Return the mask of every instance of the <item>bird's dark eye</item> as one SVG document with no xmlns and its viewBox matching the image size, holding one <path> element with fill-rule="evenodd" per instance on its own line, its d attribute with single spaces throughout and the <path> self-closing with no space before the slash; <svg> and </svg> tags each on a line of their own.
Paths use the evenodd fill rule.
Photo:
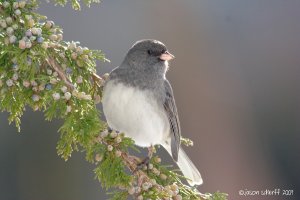
<svg viewBox="0 0 300 200">
<path fill-rule="evenodd" d="M 147 51 L 149 55 L 152 55 L 153 51 L 151 50 L 149 50 Z"/>
<path fill-rule="evenodd" d="M 162 50 L 161 53 L 162 54 L 166 53 L 166 50 Z"/>
</svg>

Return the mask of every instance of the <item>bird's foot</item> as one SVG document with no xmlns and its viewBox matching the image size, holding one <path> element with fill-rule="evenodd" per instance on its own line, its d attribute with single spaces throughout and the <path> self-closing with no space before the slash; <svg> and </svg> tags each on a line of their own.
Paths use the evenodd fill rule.
<svg viewBox="0 0 300 200">
<path fill-rule="evenodd" d="M 151 159 L 153 155 L 156 151 L 155 147 L 151 145 L 152 146 L 148 147 L 148 155 L 149 159 Z"/>
<path fill-rule="evenodd" d="M 119 131 L 111 129 L 109 126 L 107 129 L 108 133 L 110 133 L 114 131 L 118 134 L 121 133 Z"/>
<path fill-rule="evenodd" d="M 150 159 L 151 159 L 148 155 L 147 157 L 143 159 L 140 163 L 138 163 L 136 168 L 134 172 L 137 172 L 139 170 L 148 169 L 149 163 L 150 165 Z"/>
<path fill-rule="evenodd" d="M 137 167 L 135 171 L 136 173 L 136 171 L 144 169 L 145 170 L 147 169 L 148 171 L 149 167 L 150 161 L 153 155 L 156 151 L 155 147 L 151 145 L 152 146 L 148 147 L 148 156 L 141 161 L 141 162 L 137 164 Z"/>
</svg>

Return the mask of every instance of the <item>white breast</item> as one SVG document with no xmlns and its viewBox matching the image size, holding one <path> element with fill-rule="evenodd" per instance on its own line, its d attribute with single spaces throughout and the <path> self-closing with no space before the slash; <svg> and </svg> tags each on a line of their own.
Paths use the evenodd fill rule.
<svg viewBox="0 0 300 200">
<path fill-rule="evenodd" d="M 153 97 L 150 92 L 140 90 L 136 88 L 126 86 L 122 84 L 113 81 L 109 81 L 104 88 L 104 95 L 102 100 L 104 113 L 109 126 L 113 129 L 125 133 L 125 135 L 134 139 L 137 145 L 144 147 L 161 143 L 166 140 L 169 133 L 169 123 L 165 113 L 161 110 L 162 106 L 158 106 L 156 101 L 153 100 Z"/>
</svg>

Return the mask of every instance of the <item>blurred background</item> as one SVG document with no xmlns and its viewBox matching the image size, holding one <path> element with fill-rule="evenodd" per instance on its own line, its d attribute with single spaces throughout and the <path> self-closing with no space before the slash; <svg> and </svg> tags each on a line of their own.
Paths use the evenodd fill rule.
<svg viewBox="0 0 300 200">
<path fill-rule="evenodd" d="M 167 76 L 172 84 L 175 95 L 181 123 L 183 136 L 191 138 L 194 142 L 194 147 L 186 150 L 202 174 L 205 183 L 198 188 L 202 192 L 214 192 L 218 190 L 229 194 L 229 199 L 237 200 L 242 199 L 285 199 L 294 200 L 299 199 L 300 179 L 300 68 L 300 1 L 294 0 L 242 0 L 213 1 L 177 0 L 144 1 L 130 0 L 105 0 L 99 5 L 95 5 L 88 9 L 84 7 L 81 12 L 73 11 L 68 5 L 65 9 L 42 2 L 39 12 L 64 28 L 64 38 L 68 40 L 81 41 L 82 46 L 103 50 L 111 63 L 99 63 L 98 74 L 104 74 L 120 64 L 127 51 L 135 41 L 145 38 L 155 38 L 165 43 L 169 50 L 177 57 L 172 62 Z M 59 137 L 58 131 L 61 121 L 45 122 L 42 113 L 28 111 L 23 115 L 22 130 L 19 134 L 13 125 L 8 125 L 6 113 L 0 113 L 0 200 L 98 200 L 107 198 L 99 183 L 94 179 L 93 166 L 85 161 L 83 153 L 75 152 L 67 163 L 57 156 L 55 147 Z M 294 190 L 294 195 L 289 197 L 281 196 L 239 196 L 239 190 L 273 190 L 277 188 Z M 171 160 L 164 150 L 158 152 L 171 164 Z"/>
</svg>

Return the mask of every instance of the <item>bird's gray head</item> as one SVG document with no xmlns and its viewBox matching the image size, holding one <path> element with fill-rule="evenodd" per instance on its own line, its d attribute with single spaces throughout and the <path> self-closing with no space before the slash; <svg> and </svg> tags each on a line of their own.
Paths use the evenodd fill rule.
<svg viewBox="0 0 300 200">
<path fill-rule="evenodd" d="M 156 40 L 150 39 L 145 39 L 147 40 L 143 40 L 136 42 L 128 52 L 125 58 L 123 63 L 128 67 L 134 68 L 138 70 L 155 71 L 159 70 L 159 71 L 163 70 L 165 72 L 168 65 L 167 62 L 172 59 L 174 58 L 174 56 L 168 52 L 168 51 L 165 45 L 161 42 Z"/>
</svg>

